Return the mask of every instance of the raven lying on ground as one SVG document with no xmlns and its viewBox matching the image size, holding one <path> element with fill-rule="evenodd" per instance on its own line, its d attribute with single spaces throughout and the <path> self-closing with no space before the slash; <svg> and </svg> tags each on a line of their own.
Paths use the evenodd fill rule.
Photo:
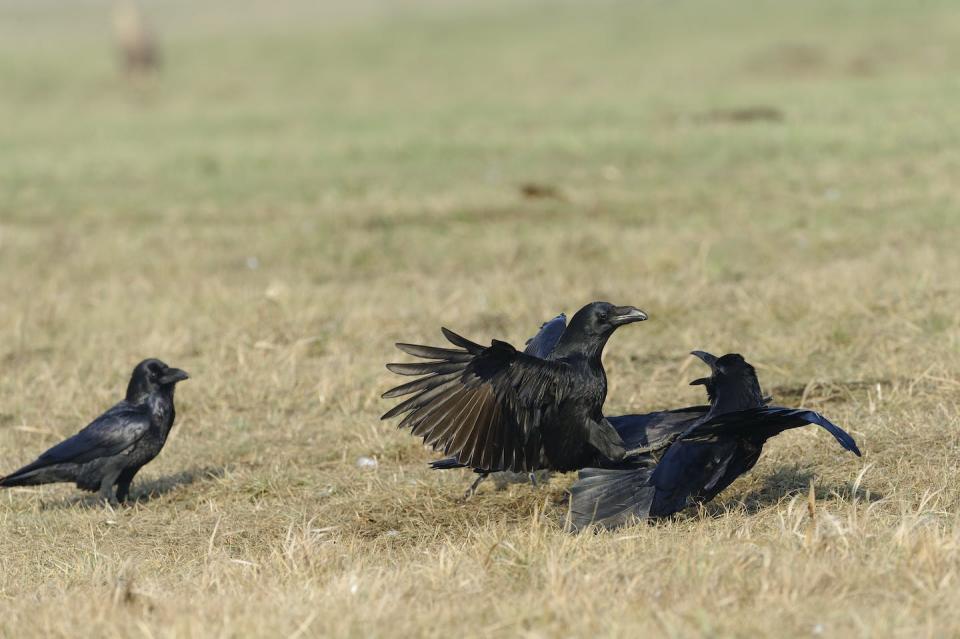
<svg viewBox="0 0 960 639">
<path fill-rule="evenodd" d="M 162 449 L 175 418 L 173 397 L 176 383 L 188 379 L 187 372 L 169 367 L 158 359 L 147 359 L 136 366 L 129 382 L 125 398 L 75 435 L 44 452 L 37 460 L 0 480 L 0 487 L 24 486 L 60 482 L 75 482 L 79 489 L 99 492 L 99 498 L 112 504 L 127 500 L 132 480 L 141 467 L 152 460 Z M 112 488 L 116 483 L 116 497 Z"/>
<path fill-rule="evenodd" d="M 648 318 L 634 306 L 617 307 L 605 302 L 593 302 L 576 313 L 546 358 L 517 351 L 509 344 L 494 339 L 490 347 L 481 346 L 443 328 L 446 338 L 461 349 L 440 348 L 399 343 L 399 350 L 432 362 L 411 364 L 387 364 L 388 369 L 398 374 L 424 377 L 385 392 L 384 399 L 416 393 L 386 413 L 383 420 L 408 412 L 399 427 L 408 427 L 427 444 L 455 458 L 456 462 L 486 473 L 498 471 L 531 472 L 542 469 L 568 471 L 621 459 L 625 452 L 620 436 L 603 416 L 602 409 L 606 394 L 606 379 L 601 361 L 602 349 L 617 327 Z"/>
<path fill-rule="evenodd" d="M 696 350 L 695 354 L 711 367 L 712 375 L 690 383 L 705 385 L 711 405 L 609 419 L 624 440 L 629 453 L 621 463 L 582 470 L 571 491 L 571 525 L 578 530 L 593 523 L 612 528 L 634 518 L 661 517 L 676 513 L 692 503 L 706 503 L 755 465 L 766 441 L 781 432 L 808 424 L 816 424 L 826 429 L 846 449 L 860 457 L 860 452 L 852 437 L 817 412 L 768 406 L 769 398 L 763 398 L 754 369 L 738 353 L 718 357 Z"/>
</svg>

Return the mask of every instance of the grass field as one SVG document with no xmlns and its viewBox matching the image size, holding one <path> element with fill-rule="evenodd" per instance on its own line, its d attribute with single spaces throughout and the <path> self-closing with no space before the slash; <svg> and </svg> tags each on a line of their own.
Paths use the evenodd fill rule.
<svg viewBox="0 0 960 639">
<path fill-rule="evenodd" d="M 960 14 L 952 2 L 599 2 L 281 2 L 147 3 L 166 53 L 160 77 L 125 81 L 111 56 L 108 3 L 3 0 L 0 14 L 0 472 L 12 471 L 119 400 L 134 363 L 154 355 L 193 374 L 178 390 L 178 421 L 167 448 L 134 482 L 135 505 L 113 512 L 65 485 L 0 492 L 0 635 L 13 637 L 646 636 L 946 637 L 960 634 L 960 113 Z M 382 365 L 399 357 L 393 341 L 439 343 L 442 324 L 483 343 L 494 337 L 520 344 L 543 320 L 597 298 L 641 307 L 652 320 L 618 332 L 607 348 L 608 415 L 700 403 L 702 389 L 685 385 L 705 372 L 687 351 L 743 352 L 778 402 L 818 409 L 854 434 L 865 454 L 858 460 L 814 427 L 773 440 L 756 468 L 708 507 L 662 523 L 576 536 L 562 532 L 570 476 L 558 476 L 546 487 L 483 488 L 469 503 L 459 500 L 470 473 L 428 471 L 432 453 L 378 416 L 390 406 L 378 396 L 396 381 Z M 361 455 L 379 460 L 374 469 L 356 466 Z"/>
</svg>

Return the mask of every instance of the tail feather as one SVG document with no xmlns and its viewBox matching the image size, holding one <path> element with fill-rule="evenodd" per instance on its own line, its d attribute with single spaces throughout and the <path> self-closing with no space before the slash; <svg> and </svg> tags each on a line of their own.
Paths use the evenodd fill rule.
<svg viewBox="0 0 960 639">
<path fill-rule="evenodd" d="M 644 519 L 648 516 L 655 490 L 648 482 L 652 470 L 647 464 L 631 468 L 619 469 L 607 469 L 591 468 L 580 470 L 578 481 L 571 487 L 570 513 L 572 529 L 579 531 L 593 524 L 609 529 L 628 523 L 633 518 Z"/>
<path fill-rule="evenodd" d="M 75 465 L 66 465 L 38 466 L 35 462 L 25 467 L 0 479 L 0 487 L 10 487 L 39 485 L 51 483 L 76 481 L 77 477 Z"/>
</svg>

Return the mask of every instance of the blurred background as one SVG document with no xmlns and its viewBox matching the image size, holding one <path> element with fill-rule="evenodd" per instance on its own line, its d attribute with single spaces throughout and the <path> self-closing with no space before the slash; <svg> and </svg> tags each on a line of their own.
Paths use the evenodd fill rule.
<svg viewBox="0 0 960 639">
<path fill-rule="evenodd" d="M 838 218 L 851 211 L 851 201 L 881 175 L 888 189 L 856 204 L 861 209 L 920 204 L 919 216 L 928 216 L 952 171 L 958 58 L 958 16 L 951 2 L 749 2 L 493 2 L 405 0 L 235 2 L 3 0 L 0 4 L 2 106 L 3 214 L 20 218 L 126 215 L 250 218 L 278 205 L 323 211 L 377 207 L 381 216 L 436 209 L 445 197 L 463 197 L 472 206 L 517 204 L 517 193 L 531 199 L 574 199 L 642 219 L 680 211 L 697 217 L 737 196 L 791 197 L 785 209 Z M 923 185 L 927 202 L 909 201 Z M 271 214 L 281 223 L 287 211 Z"/>
<path fill-rule="evenodd" d="M 293 290 L 337 306 L 337 296 L 376 292 L 401 317 L 421 312 L 412 299 L 396 304 L 392 293 L 435 286 L 424 298 L 488 314 L 476 328 L 504 331 L 516 317 L 522 327 L 603 294 L 659 307 L 680 324 L 695 321 L 695 293 L 722 286 L 753 298 L 767 277 L 784 318 L 803 304 L 784 283 L 802 274 L 821 282 L 806 293 L 860 297 L 860 306 L 833 313 L 893 312 L 901 301 L 927 308 L 918 326 L 945 329 L 956 321 L 930 303 L 956 280 L 949 276 L 956 231 L 960 79 L 960 14 L 951 2 L 846 1 L 670 2 L 273 1 L 253 2 L 1 0 L 0 13 L 0 266 L 12 276 L 5 298 L 8 319 L 23 313 L 26 293 L 42 305 L 44 284 L 103 299 L 110 309 L 97 319 L 105 342 L 144 330 L 132 319 L 154 317 L 129 290 L 155 294 L 154 301 L 210 297 L 217 284 L 238 304 Z M 355 303 L 324 314 L 372 316 Z M 53 323 L 71 310 L 54 305 L 42 314 Z M 530 303 L 513 314 L 495 306 L 522 300 Z M 873 336 L 858 329 L 842 339 Z"/>
<path fill-rule="evenodd" d="M 545 319 L 598 298 L 641 306 L 656 320 L 624 335 L 610 365 L 627 367 L 613 406 L 663 405 L 687 377 L 684 354 L 693 347 L 746 352 L 773 382 L 883 379 L 956 369 L 957 316 L 960 14 L 950 1 L 670 2 L 275 1 L 253 2 L 1 0 L 0 10 L 0 225 L 0 334 L 15 372 L 35 383 L 11 387 L 10 415 L 17 415 L 57 382 L 56 369 L 126 371 L 138 355 L 181 359 L 211 380 L 207 392 L 234 407 L 252 400 L 227 379 L 262 387 L 263 372 L 246 363 L 245 348 L 273 375 L 262 397 L 280 403 L 346 394 L 374 418 L 391 341 L 434 338 L 443 323 L 484 341 L 495 335 L 519 342 Z"/>
</svg>

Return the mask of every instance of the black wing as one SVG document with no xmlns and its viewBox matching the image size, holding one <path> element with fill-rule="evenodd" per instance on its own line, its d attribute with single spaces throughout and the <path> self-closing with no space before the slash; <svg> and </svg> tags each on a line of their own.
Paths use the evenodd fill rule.
<svg viewBox="0 0 960 639">
<path fill-rule="evenodd" d="M 560 315 L 542 324 L 540 329 L 536 335 L 527 341 L 524 353 L 543 359 L 546 359 L 555 348 L 566 328 L 566 317 L 562 312 Z"/>
<path fill-rule="evenodd" d="M 681 511 L 693 500 L 708 501 L 754 464 L 759 456 L 759 449 L 741 450 L 743 443 L 733 439 L 717 439 L 680 440 L 674 443 L 663 457 L 650 477 L 650 484 L 657 490 L 650 509 L 650 516 L 665 516 Z M 740 458 L 742 463 L 731 463 Z"/>
<path fill-rule="evenodd" d="M 460 349 L 440 348 L 398 343 L 399 350 L 433 362 L 387 365 L 387 369 L 398 374 L 424 377 L 390 390 L 383 394 L 384 399 L 415 394 L 384 414 L 384 419 L 407 413 L 399 426 L 408 428 L 436 450 L 454 456 L 459 463 L 485 471 L 529 472 L 542 467 L 542 426 L 555 418 L 560 403 L 570 390 L 569 365 L 563 362 L 547 361 L 519 352 L 507 343 L 494 340 L 491 346 L 485 348 L 443 328 L 445 337 Z"/>
<path fill-rule="evenodd" d="M 861 452 L 850 435 L 814 411 L 776 407 L 761 407 L 717 415 L 697 424 L 670 446 L 651 476 L 650 482 L 656 489 L 656 495 L 650 510 L 652 516 L 669 515 L 683 509 L 692 501 L 709 501 L 757 463 L 765 441 L 786 430 L 810 424 L 820 425 L 833 435 L 844 448 L 859 456 Z"/>
<path fill-rule="evenodd" d="M 623 440 L 629 456 L 665 448 L 677 438 L 689 430 L 694 424 L 708 413 L 710 406 L 696 406 L 679 409 L 642 414 L 637 414 L 608 417 L 608 420 Z"/>
<path fill-rule="evenodd" d="M 37 460 L 4 478 L 6 481 L 42 468 L 59 464 L 83 464 L 98 458 L 109 457 L 120 453 L 129 448 L 145 435 L 149 429 L 151 421 L 149 411 L 143 406 L 135 406 L 124 402 L 120 402 L 73 436 L 47 450 Z"/>
<path fill-rule="evenodd" d="M 566 315 L 562 313 L 551 320 L 542 324 L 537 334 L 527 340 L 524 353 L 542 359 L 546 359 L 555 347 L 566 328 Z M 434 461 L 430 463 L 431 468 L 442 470 L 467 467 L 452 457 Z"/>
<path fill-rule="evenodd" d="M 829 432 L 843 448 L 861 457 L 861 453 L 853 437 L 818 413 L 810 410 L 775 407 L 761 407 L 747 410 L 720 414 L 692 427 L 684 436 L 717 435 L 738 435 L 758 437 L 766 439 L 787 430 L 809 424 L 819 425 Z"/>
</svg>

